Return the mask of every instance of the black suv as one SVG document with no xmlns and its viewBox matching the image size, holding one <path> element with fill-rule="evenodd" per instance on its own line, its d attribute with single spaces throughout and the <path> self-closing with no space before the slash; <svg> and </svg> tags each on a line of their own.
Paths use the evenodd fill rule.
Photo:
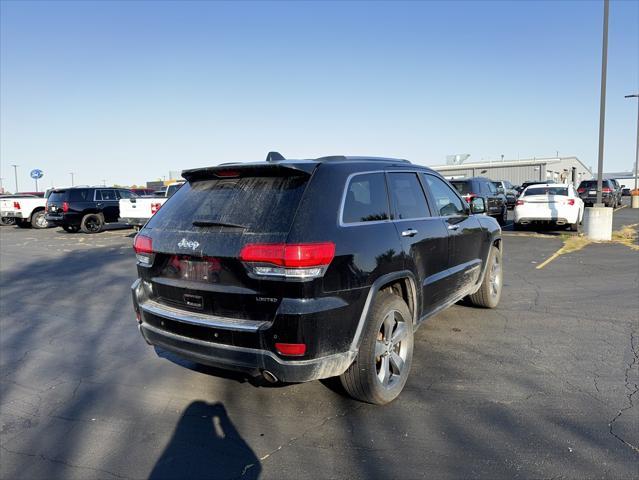
<svg viewBox="0 0 639 480">
<path fill-rule="evenodd" d="M 493 183 L 497 189 L 498 193 L 504 194 L 507 200 L 507 204 L 508 208 L 514 208 L 519 193 L 516 188 L 511 182 L 503 180 L 498 181 L 494 181 Z"/>
<path fill-rule="evenodd" d="M 137 196 L 128 189 L 112 187 L 73 187 L 62 189 L 56 189 L 51 192 L 46 204 L 46 219 L 49 224 L 60 226 L 67 232 L 74 233 L 81 229 L 84 233 L 97 233 L 101 231 L 105 223 L 117 222 L 119 215 L 119 199 L 124 198 L 131 198 Z"/>
<path fill-rule="evenodd" d="M 467 296 L 473 304 L 493 309 L 499 303 L 502 283 L 500 226 L 491 218 L 470 212 L 483 213 L 486 207 L 480 197 L 469 206 L 437 172 L 402 160 L 336 156 L 310 160 L 287 160 L 271 153 L 267 162 L 237 164 L 183 171 L 187 183 L 167 201 L 138 234 L 134 243 L 139 277 L 132 286 L 133 302 L 141 333 L 148 343 L 199 363 L 261 375 L 269 381 L 298 382 L 340 376 L 343 386 L 356 399 L 379 404 L 390 402 L 401 392 L 412 362 L 413 332 L 424 320 Z"/>
<path fill-rule="evenodd" d="M 621 189 L 616 187 L 618 184 L 612 180 L 606 179 L 602 181 L 602 202 L 608 207 L 616 208 L 621 202 Z M 597 191 L 597 180 L 585 180 L 580 183 L 577 192 L 579 196 L 583 201 L 585 206 L 591 206 L 596 203 Z"/>
<path fill-rule="evenodd" d="M 500 225 L 504 225 L 507 221 L 508 209 L 508 205 L 506 197 L 504 193 L 499 191 L 494 183 L 490 179 L 483 177 L 474 177 L 466 179 L 457 179 L 451 180 L 451 183 L 469 204 L 475 198 L 479 197 L 484 199 L 487 206 L 487 214 L 497 219 Z"/>
</svg>

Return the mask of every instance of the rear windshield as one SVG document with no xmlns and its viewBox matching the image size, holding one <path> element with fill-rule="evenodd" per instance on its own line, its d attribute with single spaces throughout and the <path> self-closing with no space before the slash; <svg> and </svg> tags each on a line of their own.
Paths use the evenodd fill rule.
<svg viewBox="0 0 639 480">
<path fill-rule="evenodd" d="M 451 182 L 450 182 L 453 186 L 460 194 L 464 194 L 473 193 L 472 190 L 471 182 L 459 181 L 453 181 Z"/>
<path fill-rule="evenodd" d="M 262 233 L 287 233 L 290 229 L 293 218 L 307 182 L 308 176 L 290 176 L 286 177 L 272 176 L 254 176 L 229 179 L 217 179 L 203 180 L 187 183 L 179 189 L 149 222 L 149 228 L 192 231 L 197 228 L 207 228 L 206 223 L 218 223 L 245 227 L 249 232 Z"/>
<path fill-rule="evenodd" d="M 529 187 L 525 192 L 524 196 L 541 195 L 559 195 L 568 196 L 568 187 Z"/>
<path fill-rule="evenodd" d="M 581 188 L 591 188 L 596 189 L 597 187 L 597 180 L 589 180 L 585 181 L 582 181 L 579 186 Z M 609 186 L 609 181 L 604 179 L 602 183 L 603 187 Z"/>
<path fill-rule="evenodd" d="M 48 198 L 48 202 L 53 203 L 60 203 L 66 200 L 66 190 L 62 190 L 64 191 L 52 191 L 49 196 Z"/>
</svg>

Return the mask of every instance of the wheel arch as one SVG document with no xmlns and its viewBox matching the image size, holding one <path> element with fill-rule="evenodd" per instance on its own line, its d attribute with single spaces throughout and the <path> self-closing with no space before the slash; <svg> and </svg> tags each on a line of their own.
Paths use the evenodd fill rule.
<svg viewBox="0 0 639 480">
<path fill-rule="evenodd" d="M 370 288 L 365 301 L 351 345 L 350 351 L 358 351 L 361 342 L 362 332 L 367 321 L 375 298 L 380 291 L 389 291 L 399 296 L 406 302 L 413 317 L 413 324 L 415 325 L 418 317 L 417 284 L 414 274 L 408 270 L 404 270 L 380 276 L 373 283 Z"/>
</svg>

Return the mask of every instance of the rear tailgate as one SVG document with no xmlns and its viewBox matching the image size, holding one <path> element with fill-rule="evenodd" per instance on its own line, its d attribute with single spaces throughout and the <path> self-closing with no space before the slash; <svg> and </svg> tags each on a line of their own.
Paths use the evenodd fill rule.
<svg viewBox="0 0 639 480">
<path fill-rule="evenodd" d="M 137 218 L 148 219 L 159 210 L 160 207 L 166 202 L 167 198 L 131 198 L 129 199 L 121 199 L 119 202 L 119 210 L 121 218 Z"/>
<path fill-rule="evenodd" d="M 171 197 L 140 233 L 152 239 L 155 254 L 152 268 L 140 267 L 141 275 L 152 283 L 151 299 L 164 305 L 189 311 L 260 322 L 272 320 L 283 296 L 292 289 L 301 292 L 302 284 L 252 278 L 239 258 L 240 251 L 245 245 L 253 243 L 285 243 L 298 206 L 311 175 L 307 172 L 265 165 L 259 168 L 209 169 L 186 174 L 190 181 Z"/>
<path fill-rule="evenodd" d="M 2 199 L 0 202 L 0 213 L 4 216 L 11 216 L 17 212 L 16 204 L 19 204 L 19 199 Z"/>
</svg>

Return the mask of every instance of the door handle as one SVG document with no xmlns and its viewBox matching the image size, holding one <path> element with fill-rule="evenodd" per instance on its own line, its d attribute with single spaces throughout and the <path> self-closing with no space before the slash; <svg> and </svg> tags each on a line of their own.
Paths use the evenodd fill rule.
<svg viewBox="0 0 639 480">
<path fill-rule="evenodd" d="M 451 224 L 453 225 L 448 225 L 448 230 L 454 231 L 459 229 L 459 225 L 455 224 Z"/>
<path fill-rule="evenodd" d="M 410 228 L 409 229 L 402 231 L 401 234 L 404 237 L 412 237 L 418 233 L 418 231 L 414 229 Z"/>
</svg>

